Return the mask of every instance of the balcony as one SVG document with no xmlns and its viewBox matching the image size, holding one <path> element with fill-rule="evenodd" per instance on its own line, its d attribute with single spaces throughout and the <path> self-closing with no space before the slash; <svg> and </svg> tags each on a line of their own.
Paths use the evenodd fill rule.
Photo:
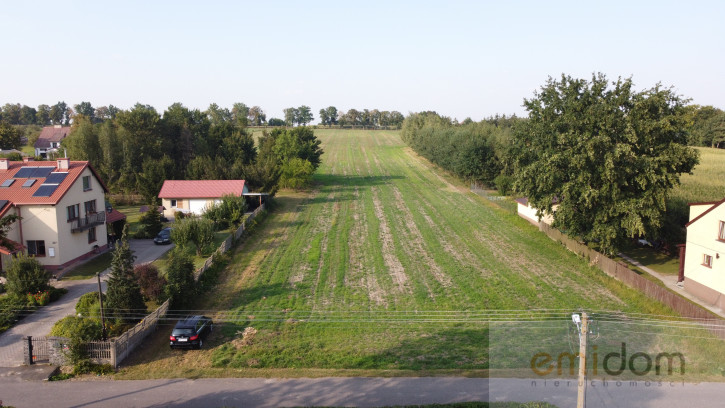
<svg viewBox="0 0 725 408">
<path fill-rule="evenodd" d="M 96 226 L 104 224 L 106 220 L 106 211 L 102 212 L 89 214 L 82 218 L 77 219 L 72 222 L 71 231 L 72 233 L 81 232 L 87 230 Z"/>
</svg>

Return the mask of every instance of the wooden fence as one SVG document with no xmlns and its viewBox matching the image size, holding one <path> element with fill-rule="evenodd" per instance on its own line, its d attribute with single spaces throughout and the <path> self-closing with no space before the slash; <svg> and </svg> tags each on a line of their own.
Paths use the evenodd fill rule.
<svg viewBox="0 0 725 408">
<path fill-rule="evenodd" d="M 613 260 L 564 234 L 558 230 L 540 221 L 539 229 L 552 239 L 559 242 L 571 251 L 590 261 L 590 264 L 595 265 L 607 274 L 638 290 L 650 298 L 665 304 L 684 317 L 697 321 L 708 327 L 711 332 L 720 338 L 725 339 L 725 320 L 719 319 L 713 314 L 698 305 L 643 277 L 630 269 L 624 264 Z"/>
</svg>

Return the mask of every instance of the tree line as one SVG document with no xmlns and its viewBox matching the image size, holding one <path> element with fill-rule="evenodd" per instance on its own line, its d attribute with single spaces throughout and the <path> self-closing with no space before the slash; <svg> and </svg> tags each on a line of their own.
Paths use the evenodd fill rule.
<svg viewBox="0 0 725 408">
<path fill-rule="evenodd" d="M 247 125 L 264 123 L 266 118 L 262 110 L 255 106 L 250 108 L 242 103 L 235 104 L 231 110 L 213 104 L 205 111 L 188 108 L 179 103 L 172 104 L 161 114 L 154 107 L 138 103 L 129 110 L 113 110 L 113 115 L 101 118 L 89 103 L 81 103 L 73 110 L 71 132 L 62 145 L 71 160 L 88 160 L 97 170 L 113 193 L 141 193 L 148 203 L 157 195 L 165 179 L 246 179 L 251 189 L 274 194 L 280 186 L 301 186 L 307 183 L 319 163 L 322 151 L 312 129 L 304 127 L 291 129 L 277 128 L 267 131 L 255 142 Z"/>
<path fill-rule="evenodd" d="M 424 112 L 408 115 L 402 126 L 402 139 L 421 155 L 463 179 L 494 185 L 505 195 L 511 190 L 517 195 L 526 197 L 533 206 L 543 212 L 551 213 L 556 205 L 554 226 L 586 241 L 596 243 L 604 252 L 613 253 L 631 238 L 644 237 L 672 243 L 683 242 L 683 210 L 669 209 L 668 193 L 679 181 L 680 173 L 690 173 L 699 160 L 698 152 L 687 145 L 718 145 L 720 138 L 721 110 L 714 108 L 687 105 L 686 100 L 660 85 L 636 92 L 630 78 L 609 82 L 603 74 L 595 74 L 589 81 L 564 75 L 559 79 L 550 78 L 532 98 L 523 101 L 528 114 L 527 118 L 505 117 L 489 118 L 477 123 L 467 119 L 460 124 L 434 112 Z"/>
</svg>

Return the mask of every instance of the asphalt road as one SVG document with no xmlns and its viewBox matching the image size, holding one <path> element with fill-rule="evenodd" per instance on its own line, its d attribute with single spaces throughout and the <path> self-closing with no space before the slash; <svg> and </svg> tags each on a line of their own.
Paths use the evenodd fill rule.
<svg viewBox="0 0 725 408">
<path fill-rule="evenodd" d="M 389 378 L 254 379 L 178 379 L 131 381 L 69 381 L 53 382 L 25 381 L 14 375 L 0 376 L 0 398 L 3 404 L 21 407 L 274 407 L 301 406 L 355 406 L 368 407 L 480 401 L 547 401 L 561 408 L 576 407 L 576 383 L 554 385 L 553 379 L 545 385 L 539 380 L 513 379 L 478 379 L 455 377 Z M 720 407 L 725 393 L 725 383 L 716 383 L 647 385 L 641 381 L 635 385 L 610 383 L 606 388 L 601 383 L 589 388 L 587 399 L 587 408 L 621 407 L 664 408 L 688 406 L 697 407 Z"/>
<path fill-rule="evenodd" d="M 64 317 L 75 313 L 75 305 L 79 297 L 86 293 L 97 290 L 97 278 L 92 278 L 87 280 L 62 280 L 53 282 L 53 286 L 66 288 L 69 292 L 60 299 L 41 309 L 25 318 L 9 330 L 0 334 L 0 367 L 13 367 L 23 364 L 22 347 L 21 340 L 29 336 L 47 336 L 54 323 Z M 155 245 L 152 240 L 129 240 L 130 246 L 137 258 L 135 262 L 137 264 L 153 261 L 174 246 L 172 245 Z M 103 280 L 105 280 L 108 270 L 102 272 Z"/>
</svg>

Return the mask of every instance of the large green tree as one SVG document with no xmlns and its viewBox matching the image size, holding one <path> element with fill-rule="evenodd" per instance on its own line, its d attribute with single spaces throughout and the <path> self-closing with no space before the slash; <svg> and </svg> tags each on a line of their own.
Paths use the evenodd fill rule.
<svg viewBox="0 0 725 408">
<path fill-rule="evenodd" d="M 270 135 L 275 141 L 274 148 L 278 163 L 282 164 L 296 157 L 310 162 L 316 170 L 319 165 L 323 152 L 320 140 L 316 138 L 312 129 L 308 127 L 299 127 L 292 129 L 287 129 L 277 128 L 273 129 Z M 260 148 L 260 156 L 262 154 Z"/>
<path fill-rule="evenodd" d="M 314 117 L 310 107 L 305 105 L 301 105 L 297 110 L 296 122 L 300 125 L 305 126 L 313 121 Z"/>
<path fill-rule="evenodd" d="M 564 75 L 558 80 L 551 78 L 533 98 L 525 100 L 524 104 L 529 114 L 525 125 L 515 128 L 514 144 L 516 161 L 515 187 L 518 192 L 528 197 L 530 203 L 541 211 L 552 212 L 554 204 L 558 203 L 553 225 L 585 240 L 597 242 L 605 252 L 611 253 L 628 238 L 655 235 L 662 224 L 666 198 L 671 188 L 678 184 L 680 173 L 689 173 L 698 162 L 698 153 L 687 146 L 686 123 L 683 100 L 670 89 L 659 85 L 639 92 L 634 91 L 631 79 L 619 79 L 611 84 L 603 74 L 597 74 L 589 81 Z"/>
<path fill-rule="evenodd" d="M 74 122 L 70 133 L 67 138 L 63 141 L 63 147 L 66 148 L 70 157 L 75 160 L 79 160 L 90 161 L 94 167 L 98 166 L 103 160 L 103 156 L 98 135 L 98 126 L 91 124 L 91 118 L 83 115 L 78 115 L 74 118 Z"/>
<path fill-rule="evenodd" d="M 0 149 L 20 149 L 22 146 L 21 132 L 15 127 L 3 121 L 0 121 Z"/>
</svg>

